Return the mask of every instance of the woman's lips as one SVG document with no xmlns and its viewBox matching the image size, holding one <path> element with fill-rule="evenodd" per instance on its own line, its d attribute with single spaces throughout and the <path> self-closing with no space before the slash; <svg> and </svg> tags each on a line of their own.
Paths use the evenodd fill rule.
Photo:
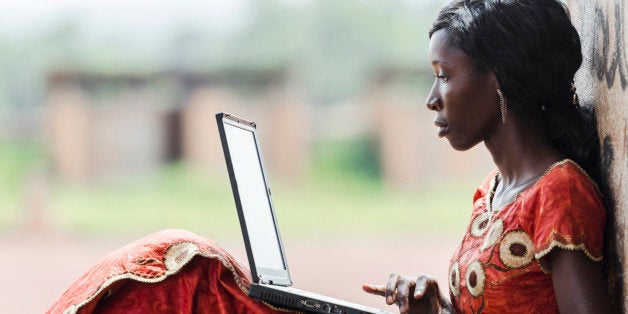
<svg viewBox="0 0 628 314">
<path fill-rule="evenodd" d="M 437 119 L 435 121 L 434 119 L 434 124 L 439 128 L 438 131 L 438 136 L 441 138 L 446 136 L 449 132 L 449 125 L 441 120 Z"/>
</svg>

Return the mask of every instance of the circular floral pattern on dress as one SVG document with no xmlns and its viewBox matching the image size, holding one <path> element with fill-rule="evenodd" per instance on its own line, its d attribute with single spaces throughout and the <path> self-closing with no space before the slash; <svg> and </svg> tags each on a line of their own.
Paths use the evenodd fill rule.
<svg viewBox="0 0 628 314">
<path fill-rule="evenodd" d="M 475 261 L 468 265 L 466 276 L 466 285 L 468 290 L 472 296 L 477 297 L 483 294 L 485 286 L 485 273 L 483 267 L 479 261 Z"/>
<path fill-rule="evenodd" d="M 489 225 L 489 214 L 488 212 L 484 212 L 476 217 L 472 222 L 471 225 L 471 232 L 470 232 L 472 236 L 479 237 L 483 235 L 488 229 Z"/>
<path fill-rule="evenodd" d="M 451 264 L 449 271 L 449 280 L 448 278 L 450 291 L 454 296 L 458 296 L 460 292 L 460 277 L 459 264 L 457 261 Z"/>
<path fill-rule="evenodd" d="M 501 236 L 503 232 L 503 221 L 500 219 L 496 219 L 490 227 L 487 235 L 480 249 L 483 251 L 492 246 L 496 243 Z"/>
<path fill-rule="evenodd" d="M 528 265 L 534 260 L 534 245 L 527 233 L 521 230 L 515 230 L 507 233 L 502 240 L 499 247 L 499 256 L 501 261 L 507 266 L 511 268 L 520 268 Z"/>
</svg>

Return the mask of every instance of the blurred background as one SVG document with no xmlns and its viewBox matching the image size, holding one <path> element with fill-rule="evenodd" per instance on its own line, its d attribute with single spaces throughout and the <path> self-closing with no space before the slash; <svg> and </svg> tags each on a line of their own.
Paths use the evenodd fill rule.
<svg viewBox="0 0 628 314">
<path fill-rule="evenodd" d="M 475 188 L 494 166 L 483 146 L 459 153 L 437 136 L 432 113 L 425 109 L 425 100 L 433 79 L 427 59 L 428 31 L 442 0 L 230 0 L 134 0 L 120 1 L 102 0 L 4 1 L 0 15 L 0 264 L 8 276 L 0 285 L 0 309 L 13 313 L 43 312 L 77 276 L 108 252 L 149 233 L 168 228 L 183 228 L 217 241 L 247 263 L 214 116 L 222 110 L 258 122 L 261 145 L 295 286 L 385 309 L 382 299 L 360 293 L 361 282 L 382 283 L 393 270 L 413 276 L 429 272 L 439 278 L 444 291 L 449 258 L 465 229 Z"/>
</svg>

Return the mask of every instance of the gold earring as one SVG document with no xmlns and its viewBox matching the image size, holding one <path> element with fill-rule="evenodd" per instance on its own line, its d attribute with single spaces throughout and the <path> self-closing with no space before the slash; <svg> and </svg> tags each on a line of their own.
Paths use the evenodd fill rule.
<svg viewBox="0 0 628 314">
<path fill-rule="evenodd" d="M 573 95 L 572 98 L 572 102 L 574 107 L 578 108 L 580 107 L 579 100 L 577 93 L 577 91 L 574 80 L 571 83 L 571 91 Z"/>
<path fill-rule="evenodd" d="M 501 89 L 497 89 L 497 91 L 499 98 L 499 102 L 501 111 L 501 115 L 502 123 L 505 124 L 508 112 L 506 102 L 502 92 Z"/>
</svg>

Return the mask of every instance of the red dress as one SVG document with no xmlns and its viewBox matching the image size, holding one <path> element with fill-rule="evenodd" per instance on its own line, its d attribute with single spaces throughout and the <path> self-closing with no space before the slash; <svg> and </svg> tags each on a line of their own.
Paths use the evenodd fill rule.
<svg viewBox="0 0 628 314">
<path fill-rule="evenodd" d="M 246 294 L 251 283 L 250 272 L 235 261 L 232 256 L 214 242 L 183 230 L 165 230 L 153 234 L 123 247 L 108 255 L 78 278 L 50 308 L 46 313 L 217 313 L 221 314 L 242 313 L 286 313 L 252 299 Z"/>
<path fill-rule="evenodd" d="M 500 209 L 492 210 L 488 205 L 498 172 L 493 173 L 476 191 L 470 223 L 461 244 L 452 257 L 449 269 L 449 280 L 450 296 L 457 313 L 559 313 L 553 290 L 551 272 L 543 258 L 555 247 L 571 250 L 581 250 L 594 261 L 601 261 L 605 212 L 595 185 L 584 172 L 572 161 L 564 160 L 551 168 L 532 186 L 518 195 L 515 200 Z"/>
</svg>

